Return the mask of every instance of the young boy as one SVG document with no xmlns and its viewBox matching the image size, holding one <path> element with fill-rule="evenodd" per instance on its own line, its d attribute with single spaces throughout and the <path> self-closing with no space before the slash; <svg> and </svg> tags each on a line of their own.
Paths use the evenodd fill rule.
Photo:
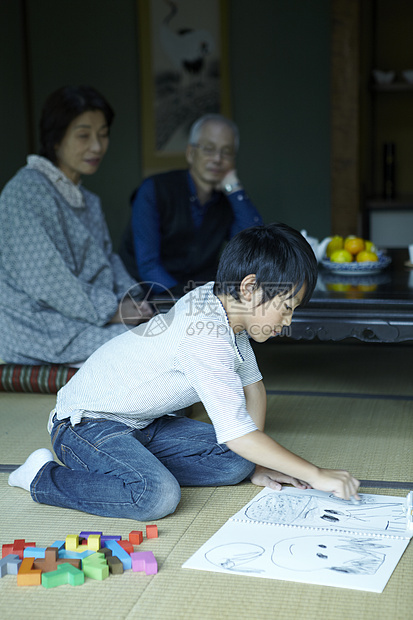
<svg viewBox="0 0 413 620">
<path fill-rule="evenodd" d="M 313 488 L 326 491 L 346 500 L 356 494 L 360 483 L 346 471 L 321 469 L 292 453 L 265 434 L 266 391 L 249 341 L 264 342 L 290 324 L 294 309 L 311 297 L 317 277 L 317 264 L 311 248 L 300 233 L 283 224 L 246 228 L 228 243 L 221 257 L 216 281 L 200 286 L 180 299 L 171 310 L 109 341 L 96 351 L 57 395 L 57 402 L 49 420 L 52 445 L 63 466 L 54 461 L 52 453 L 46 449 L 37 450 L 9 478 L 9 485 L 28 489 L 36 502 L 72 508 L 99 515 L 144 520 L 155 520 L 174 512 L 180 500 L 180 486 L 203 486 L 232 485 L 248 478 L 255 484 L 279 490 L 283 481 L 302 489 Z M 178 411 L 200 400 L 203 404 L 213 425 L 180 416 Z"/>
</svg>

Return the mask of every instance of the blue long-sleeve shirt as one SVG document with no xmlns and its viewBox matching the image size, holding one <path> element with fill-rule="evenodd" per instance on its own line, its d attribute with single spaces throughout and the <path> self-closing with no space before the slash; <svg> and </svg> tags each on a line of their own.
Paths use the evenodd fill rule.
<svg viewBox="0 0 413 620">
<path fill-rule="evenodd" d="M 142 281 L 157 283 L 163 286 L 152 285 L 154 292 L 163 292 L 163 287 L 170 289 L 177 285 L 177 281 L 168 272 L 163 266 L 161 258 L 161 246 L 160 217 L 156 202 L 155 184 L 153 178 L 148 178 L 142 183 L 133 202 L 132 223 L 135 253 L 139 273 Z M 245 228 L 263 223 L 261 216 L 243 189 L 226 196 L 233 210 L 234 218 L 228 234 L 228 240 Z M 199 229 L 209 207 L 219 199 L 219 192 L 213 192 L 211 199 L 202 206 L 199 200 L 194 182 L 188 170 L 187 176 L 190 193 L 191 213 L 195 227 Z"/>
</svg>

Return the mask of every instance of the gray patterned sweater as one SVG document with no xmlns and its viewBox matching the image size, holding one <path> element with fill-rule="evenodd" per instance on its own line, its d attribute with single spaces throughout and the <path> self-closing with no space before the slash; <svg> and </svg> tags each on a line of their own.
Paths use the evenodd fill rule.
<svg viewBox="0 0 413 620">
<path fill-rule="evenodd" d="M 83 198 L 81 205 L 71 206 L 46 175 L 26 165 L 7 183 L 0 196 L 0 357 L 7 362 L 32 364 L 43 363 L 69 363 L 82 362 L 104 342 L 126 330 L 122 324 L 107 324 L 116 312 L 120 300 L 128 288 L 136 284 L 126 271 L 119 257 L 113 253 L 110 238 L 98 196 L 80 187 Z"/>
</svg>

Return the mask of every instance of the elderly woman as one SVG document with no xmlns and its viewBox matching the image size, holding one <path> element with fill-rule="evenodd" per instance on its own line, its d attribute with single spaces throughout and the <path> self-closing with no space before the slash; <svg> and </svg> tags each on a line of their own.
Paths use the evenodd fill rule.
<svg viewBox="0 0 413 620">
<path fill-rule="evenodd" d="M 110 127 L 114 116 L 112 109 L 102 96 L 91 87 L 64 87 L 51 94 L 43 108 L 40 124 L 41 155 L 30 155 L 25 166 L 6 185 L 0 196 L 0 357 L 7 362 L 30 364 L 52 363 L 79 364 L 101 345 L 126 329 L 123 322 L 137 324 L 151 315 L 147 302 L 135 302 L 126 292 L 131 289 L 139 299 L 144 293 L 126 271 L 119 257 L 114 253 L 98 197 L 80 185 L 82 175 L 95 174 L 108 148 Z"/>
</svg>

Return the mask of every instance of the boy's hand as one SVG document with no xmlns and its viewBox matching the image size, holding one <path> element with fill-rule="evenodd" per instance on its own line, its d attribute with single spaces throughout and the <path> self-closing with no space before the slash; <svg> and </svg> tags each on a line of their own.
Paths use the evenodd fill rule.
<svg viewBox="0 0 413 620">
<path fill-rule="evenodd" d="M 277 471 L 273 470 L 257 465 L 254 473 L 251 477 L 251 482 L 259 486 L 265 486 L 277 491 L 280 491 L 282 487 L 281 483 L 290 484 L 299 489 L 308 489 L 312 487 L 307 483 Z"/>
<path fill-rule="evenodd" d="M 310 481 L 313 488 L 319 490 L 332 493 L 335 496 L 342 499 L 349 500 L 353 495 L 356 499 L 360 499 L 357 493 L 360 483 L 359 481 L 352 476 L 349 472 L 342 470 L 332 470 L 319 468 L 315 478 Z"/>
</svg>

